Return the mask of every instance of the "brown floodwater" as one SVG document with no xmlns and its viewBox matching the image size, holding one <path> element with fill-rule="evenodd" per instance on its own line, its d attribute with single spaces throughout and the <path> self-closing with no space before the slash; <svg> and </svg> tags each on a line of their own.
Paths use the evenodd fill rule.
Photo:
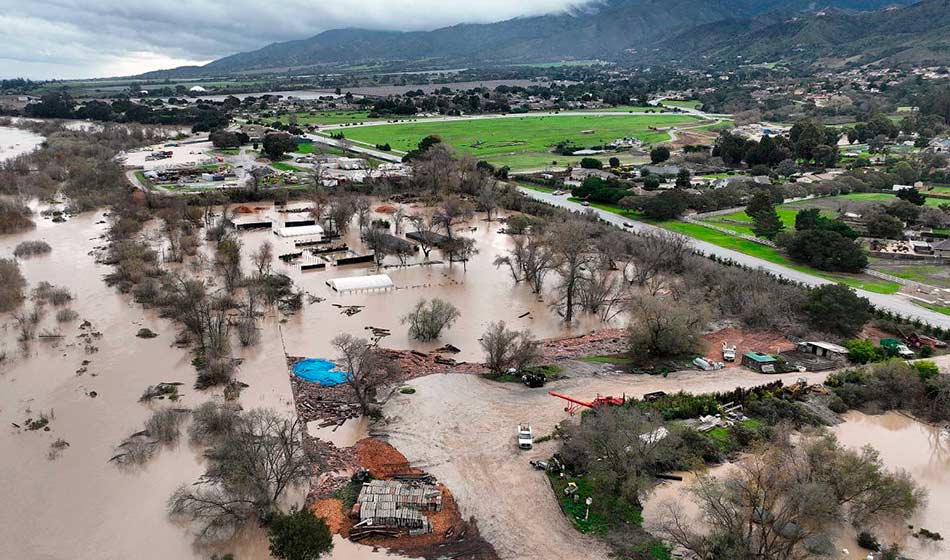
<svg viewBox="0 0 950 560">
<path fill-rule="evenodd" d="M 8 257 L 21 240 L 45 240 L 54 248 L 51 254 L 21 260 L 22 270 L 31 287 L 44 280 L 71 289 L 78 321 L 58 325 L 54 308 L 49 308 L 39 330 L 61 338 L 43 338 L 21 346 L 10 314 L 0 315 L 0 351 L 8 356 L 0 365 L 0 477 L 6 483 L 0 506 L 0 540 L 4 557 L 31 560 L 86 558 L 161 558 L 190 559 L 208 558 L 211 549 L 195 547 L 188 531 L 166 519 L 166 500 L 178 485 L 194 481 L 203 471 L 202 457 L 185 442 L 161 449 L 151 461 L 139 468 L 121 468 L 109 462 L 123 438 L 140 429 L 152 410 L 171 403 L 142 404 L 137 401 L 148 384 L 179 381 L 184 383 L 181 400 L 174 406 L 193 407 L 210 398 L 221 398 L 219 391 L 199 392 L 190 389 L 194 376 L 190 353 L 173 345 L 178 328 L 103 283 L 109 267 L 97 264 L 92 253 L 106 229 L 104 213 L 95 211 L 57 225 L 36 215 L 37 229 L 20 234 L 0 236 L 0 256 Z M 472 222 L 480 253 L 468 264 L 417 266 L 388 270 L 398 289 L 383 293 L 336 294 L 324 284 L 328 278 L 372 273 L 373 266 L 332 267 L 322 272 L 300 273 L 296 266 L 275 262 L 275 269 L 288 273 L 304 290 L 327 301 L 305 305 L 303 311 L 284 322 L 274 315 L 263 320 L 261 343 L 247 350 L 234 343 L 235 354 L 244 360 L 237 378 L 250 385 L 239 398 L 243 407 L 270 407 L 290 413 L 293 409 L 284 354 L 331 357 L 330 338 L 343 331 L 367 337 L 367 326 L 393 329 L 383 346 L 429 350 L 449 342 L 463 349 L 458 360 L 481 359 L 477 339 L 491 321 L 503 319 L 540 337 L 586 332 L 600 325 L 596 320 L 583 320 L 567 330 L 556 315 L 524 286 L 514 286 L 506 270 L 496 270 L 490 262 L 509 247 L 510 238 L 498 233 L 499 223 Z M 410 342 L 400 319 L 420 298 L 438 296 L 452 301 L 462 311 L 462 319 L 434 344 Z M 268 558 L 263 532 L 250 528 L 214 551 L 235 553 L 241 559 Z M 370 559 L 386 556 L 367 547 L 339 541 L 331 559 Z M 352 421 L 326 437 L 346 446 L 364 436 L 368 428 L 364 421 Z M 265 240 L 281 243 L 270 231 L 240 234 L 247 254 Z M 52 416 L 48 431 L 28 431 L 15 427 L 44 412 Z M 360 314 L 343 316 L 333 304 L 366 306 Z M 144 326 L 159 334 L 155 339 L 139 339 L 134 334 Z M 51 444 L 60 438 L 70 445 L 51 458 Z M 352 230 L 345 240 L 359 251 L 358 234 Z M 102 333 L 100 337 L 79 338 L 88 331 Z M 92 328 L 80 329 L 82 321 L 90 321 Z"/>
<path fill-rule="evenodd" d="M 329 266 L 324 270 L 300 272 L 298 265 L 275 261 L 274 269 L 292 276 L 296 285 L 311 295 L 326 300 L 306 306 L 304 312 L 291 317 L 280 329 L 289 355 L 335 358 L 330 341 L 341 331 L 368 338 L 367 327 L 389 329 L 392 334 L 380 343 L 386 347 L 429 351 L 450 343 L 462 351 L 452 357 L 460 361 L 482 360 L 483 355 L 477 341 L 492 321 L 504 320 L 511 328 L 528 329 L 538 338 L 545 338 L 586 333 L 604 326 L 603 322 L 592 316 L 582 316 L 568 328 L 548 304 L 553 298 L 549 290 L 543 302 L 524 284 L 515 284 L 506 268 L 497 268 L 492 264 L 495 258 L 506 254 L 512 245 L 511 237 L 500 232 L 504 224 L 476 219 L 460 228 L 461 233 L 475 238 L 479 252 L 463 267 L 461 263 L 444 263 L 424 265 L 421 251 L 402 267 L 396 257 L 387 257 L 383 271 L 393 279 L 396 289 L 387 291 L 338 293 L 325 284 L 328 279 L 378 273 L 374 264 L 338 266 Z M 423 343 L 410 339 L 401 319 L 420 299 L 437 297 L 449 301 L 461 311 L 461 318 L 435 342 Z M 266 240 L 273 242 L 276 253 L 292 251 L 293 241 L 275 236 L 271 231 L 260 230 L 241 233 L 246 255 L 252 252 Z M 353 226 L 342 240 L 357 252 L 364 252 L 358 228 Z M 262 219 L 270 218 L 282 222 L 285 216 L 267 208 L 255 214 Z M 358 314 L 346 316 L 334 305 L 364 306 Z M 438 250 L 433 250 L 429 258 L 435 262 L 442 259 Z M 392 219 L 387 215 L 373 213 L 373 219 Z M 553 284 L 555 277 L 553 273 L 548 276 L 548 284 Z M 408 208 L 408 212 L 426 211 L 422 208 Z M 619 325 L 622 318 L 615 318 L 614 324 Z M 303 260 L 315 260 L 308 255 Z"/>
<path fill-rule="evenodd" d="M 928 498 L 923 508 L 905 523 L 886 524 L 873 530 L 882 544 L 898 543 L 904 553 L 913 559 L 950 559 L 950 548 L 942 541 L 915 538 L 912 534 L 920 527 L 950 536 L 950 434 L 944 429 L 924 423 L 899 412 L 874 415 L 854 411 L 844 414 L 845 422 L 830 429 L 844 446 L 858 448 L 869 445 L 878 451 L 886 468 L 904 470 L 926 489 Z M 671 504 L 678 508 L 690 519 L 700 522 L 700 512 L 698 506 L 686 490 L 695 479 L 693 473 L 678 473 L 684 476 L 683 482 L 664 482 L 658 486 L 645 502 L 643 514 L 646 528 L 658 531 L 662 519 Z M 840 557 L 855 560 L 864 560 L 869 552 L 857 546 L 854 531 L 842 528 L 837 538 L 838 546 L 842 553 Z M 707 472 L 714 476 L 722 476 L 729 472 L 730 463 L 712 468 Z"/>
<path fill-rule="evenodd" d="M 950 538 L 950 433 L 945 429 L 927 424 L 895 411 L 880 415 L 869 415 L 858 412 L 850 412 L 845 415 L 846 422 L 831 429 L 843 445 L 856 448 L 869 445 L 878 451 L 887 468 L 905 470 L 928 491 L 928 500 L 922 510 L 905 524 L 893 527 L 886 527 L 879 532 L 879 540 L 885 543 L 896 542 L 901 546 L 904 553 L 913 558 L 942 559 L 950 558 L 950 547 L 945 542 L 914 538 L 906 525 L 913 525 L 915 529 L 923 528 L 940 533 L 946 538 Z"/>
<path fill-rule="evenodd" d="M 8 127 L 0 126 L 0 161 L 12 158 L 20 155 L 29 153 L 36 149 L 44 141 L 44 137 L 29 131 L 12 127 Z"/>
</svg>

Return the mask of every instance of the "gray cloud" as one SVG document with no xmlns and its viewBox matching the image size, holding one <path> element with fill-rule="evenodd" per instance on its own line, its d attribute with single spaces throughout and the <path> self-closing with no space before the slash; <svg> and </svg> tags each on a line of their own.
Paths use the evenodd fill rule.
<svg viewBox="0 0 950 560">
<path fill-rule="evenodd" d="M 68 78 L 124 75 L 188 64 L 199 64 L 236 52 L 256 49 L 270 43 L 308 37 L 328 29 L 351 27 L 398 30 L 430 29 L 462 22 L 486 22 L 563 10 L 579 0 L 473 0 L 468 2 L 453 0 L 283 0 L 279 2 L 263 2 L 259 0 L 166 0 L 158 2 L 138 2 L 133 0 L 0 0 L 0 77 L 22 76 L 34 78 Z"/>
</svg>

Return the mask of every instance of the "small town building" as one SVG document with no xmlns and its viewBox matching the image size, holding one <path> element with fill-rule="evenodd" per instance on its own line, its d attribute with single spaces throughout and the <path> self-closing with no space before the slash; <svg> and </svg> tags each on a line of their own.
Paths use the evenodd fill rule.
<svg viewBox="0 0 950 560">
<path fill-rule="evenodd" d="M 326 284 L 334 290 L 340 292 L 371 290 L 385 290 L 394 288 L 394 284 L 388 274 L 374 274 L 376 275 L 357 276 L 337 278 L 328 280 Z"/>
<path fill-rule="evenodd" d="M 741 363 L 744 366 L 760 373 L 775 373 L 778 360 L 771 355 L 753 351 L 743 355 Z"/>
<path fill-rule="evenodd" d="M 942 258 L 950 258 L 950 239 L 944 240 L 937 243 L 932 246 L 934 256 Z"/>
</svg>

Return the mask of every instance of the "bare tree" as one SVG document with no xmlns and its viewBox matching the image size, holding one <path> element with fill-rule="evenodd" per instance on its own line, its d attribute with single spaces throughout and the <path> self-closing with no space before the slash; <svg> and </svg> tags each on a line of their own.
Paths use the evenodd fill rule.
<svg viewBox="0 0 950 560">
<path fill-rule="evenodd" d="M 480 188 L 478 192 L 476 202 L 479 210 L 485 212 L 487 221 L 491 223 L 493 214 L 498 207 L 499 203 L 499 194 L 493 177 L 490 181 L 486 181 Z"/>
<path fill-rule="evenodd" d="M 225 282 L 225 286 L 228 291 L 232 292 L 238 287 L 242 280 L 241 261 L 241 250 L 242 246 L 241 241 L 232 235 L 227 235 L 218 242 L 215 255 L 215 263 Z"/>
<path fill-rule="evenodd" d="M 377 347 L 365 339 L 348 334 L 340 334 L 332 340 L 332 345 L 338 352 L 338 361 L 346 373 L 346 382 L 352 390 L 364 414 L 372 414 L 372 405 L 378 388 L 396 377 L 398 371 L 393 363 L 385 357 Z"/>
<path fill-rule="evenodd" d="M 303 483 L 311 474 L 311 465 L 303 450 L 300 424 L 296 416 L 288 418 L 268 409 L 257 409 L 239 415 L 229 430 L 216 433 L 211 447 L 206 453 L 208 468 L 197 484 L 181 486 L 169 499 L 169 512 L 171 516 L 193 522 L 199 540 L 212 541 L 229 537 L 240 527 L 252 520 L 264 520 L 277 510 L 279 501 L 288 489 Z"/>
<path fill-rule="evenodd" d="M 324 220 L 328 217 L 328 208 L 330 204 L 330 196 L 326 189 L 318 182 L 310 196 L 311 205 L 310 212 L 311 217 L 319 224 L 325 224 Z"/>
<path fill-rule="evenodd" d="M 603 408 L 595 414 L 584 415 L 580 423 L 569 425 L 561 452 L 565 464 L 573 471 L 584 473 L 601 495 L 615 497 L 617 503 L 625 503 L 639 506 L 641 497 L 655 485 L 655 475 L 662 471 L 675 455 L 679 436 L 667 427 L 658 413 L 631 408 Z M 602 508 L 607 504 L 593 504 Z"/>
<path fill-rule="evenodd" d="M 450 265 L 459 260 L 463 265 L 463 270 L 467 270 L 467 264 L 468 260 L 479 252 L 474 239 L 467 237 L 463 237 L 457 236 L 444 243 L 443 248 L 444 253 L 448 256 Z"/>
<path fill-rule="evenodd" d="M 511 369 L 519 371 L 541 358 L 539 345 L 528 331 L 516 331 L 508 329 L 504 321 L 492 322 L 479 341 L 486 357 L 486 364 L 493 373 L 500 375 Z"/>
<path fill-rule="evenodd" d="M 827 552 L 820 549 L 820 543 L 830 543 L 840 522 L 844 519 L 859 527 L 883 519 L 891 521 L 907 519 L 924 501 L 924 492 L 906 472 L 889 473 L 885 470 L 877 453 L 869 447 L 856 451 L 840 447 L 832 435 L 807 435 L 792 444 L 785 433 L 776 441 L 744 457 L 725 477 L 699 476 L 691 491 L 702 512 L 702 525 L 708 530 L 701 532 L 696 530 L 698 520 L 690 519 L 678 505 L 670 504 L 662 524 L 667 537 L 703 560 L 718 558 L 764 558 L 786 560 L 804 560 Z"/>
<path fill-rule="evenodd" d="M 474 207 L 471 202 L 467 201 L 456 195 L 447 195 L 433 216 L 434 222 L 444 229 L 446 236 L 452 239 L 454 234 L 454 228 L 461 222 L 471 219 L 474 213 Z"/>
<path fill-rule="evenodd" d="M 408 218 L 414 229 L 420 236 L 416 241 L 423 253 L 425 261 L 428 261 L 431 251 L 434 247 L 434 241 L 436 237 L 436 231 L 437 223 L 433 214 L 411 214 Z"/>
<path fill-rule="evenodd" d="M 340 195 L 333 198 L 329 204 L 328 212 L 328 216 L 332 226 L 332 229 L 341 234 L 345 233 L 349 228 L 350 223 L 354 215 L 357 211 L 355 199 L 351 196 L 347 195 Z"/>
<path fill-rule="evenodd" d="M 551 252 L 554 269 L 559 277 L 558 291 L 559 295 L 558 305 L 563 311 L 565 322 L 572 323 L 578 302 L 578 295 L 584 276 L 584 272 L 596 256 L 592 247 L 593 226 L 589 222 L 578 220 L 569 220 L 552 224 L 546 229 L 546 239 L 548 247 Z"/>
<path fill-rule="evenodd" d="M 273 257 L 273 246 L 270 241 L 265 241 L 259 246 L 258 251 L 252 254 L 252 261 L 257 271 L 258 277 L 263 277 L 269 274 L 271 270 Z"/>
<path fill-rule="evenodd" d="M 702 331 L 709 319 L 709 314 L 705 303 L 697 298 L 686 298 L 678 301 L 671 298 L 664 299 L 650 295 L 633 297 L 630 307 L 631 316 L 628 331 L 628 338 L 632 352 L 636 355 L 654 358 L 662 358 L 679 356 L 698 351 L 702 344 Z"/>
<path fill-rule="evenodd" d="M 431 301 L 422 298 L 408 314 L 402 317 L 401 322 L 409 325 L 409 336 L 414 339 L 425 341 L 429 341 L 437 339 L 445 328 L 449 328 L 461 315 L 458 309 L 450 303 L 438 298 L 434 298 Z"/>
<path fill-rule="evenodd" d="M 358 220 L 358 224 L 361 231 L 365 230 L 369 223 L 371 208 L 371 201 L 368 197 L 362 196 L 358 196 L 354 203 Z"/>
</svg>

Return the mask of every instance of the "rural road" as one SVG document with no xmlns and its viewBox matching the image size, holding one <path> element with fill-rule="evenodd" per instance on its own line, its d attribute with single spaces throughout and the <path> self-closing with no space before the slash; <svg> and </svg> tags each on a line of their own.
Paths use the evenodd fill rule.
<svg viewBox="0 0 950 560">
<path fill-rule="evenodd" d="M 751 256 L 691 237 L 691 243 L 696 251 L 705 255 L 714 255 L 720 258 L 728 259 L 749 267 L 764 270 L 781 277 L 811 286 L 816 286 L 833 283 L 832 281 Z M 866 298 L 874 305 L 913 320 L 918 319 L 937 327 L 950 328 L 950 317 L 918 306 L 901 294 L 880 294 L 857 289 L 858 294 Z M 524 188 L 518 187 L 523 194 L 537 200 L 559 207 L 579 212 L 592 211 L 605 221 L 624 230 L 642 233 L 668 232 L 659 227 L 625 218 L 607 211 L 583 206 L 564 197 Z M 625 222 L 631 227 L 624 227 Z"/>
<path fill-rule="evenodd" d="M 400 163 L 402 160 L 402 152 L 395 153 L 391 152 L 386 152 L 361 146 L 351 141 L 346 142 L 320 135 L 312 134 L 308 134 L 303 137 L 313 140 L 316 143 L 346 149 L 346 150 L 362 154 L 384 161 L 394 163 Z"/>
</svg>

